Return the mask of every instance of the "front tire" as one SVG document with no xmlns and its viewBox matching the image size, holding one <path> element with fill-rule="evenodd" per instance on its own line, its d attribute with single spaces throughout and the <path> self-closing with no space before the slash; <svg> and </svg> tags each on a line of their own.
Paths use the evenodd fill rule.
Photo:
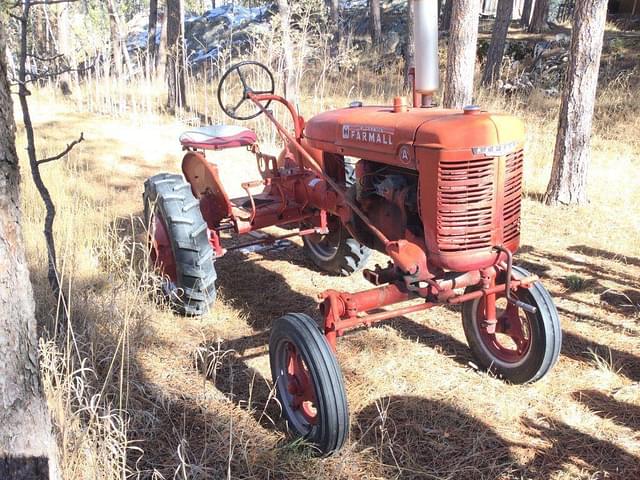
<svg viewBox="0 0 640 480">
<path fill-rule="evenodd" d="M 464 302 L 462 312 L 463 327 L 469 346 L 480 366 L 499 375 L 508 381 L 518 384 L 534 382 L 540 379 L 550 371 L 557 361 L 560 353 L 562 337 L 560 322 L 557 310 L 549 293 L 540 282 L 536 282 L 529 288 L 518 288 L 514 294 L 517 299 L 536 307 L 537 311 L 534 315 L 508 303 L 503 294 L 496 299 L 497 317 L 496 333 L 489 334 L 484 325 L 484 302 L 481 298 Z M 525 269 L 513 266 L 512 270 L 514 278 L 523 278 L 531 275 Z"/>
<path fill-rule="evenodd" d="M 290 313 L 275 321 L 272 328 L 269 344 L 270 363 L 273 380 L 282 409 L 289 426 L 297 436 L 305 438 L 324 455 L 329 455 L 339 450 L 343 445 L 348 434 L 349 418 L 346 393 L 340 368 L 336 358 L 327 341 L 314 320 L 305 314 Z"/>
<path fill-rule="evenodd" d="M 185 181 L 181 175 L 162 173 L 147 179 L 143 196 L 145 220 L 149 232 L 150 254 L 151 266 L 162 274 L 163 278 L 161 289 L 175 311 L 183 315 L 199 316 L 210 310 L 216 296 L 215 288 L 216 274 L 214 265 L 215 255 L 208 239 L 207 226 L 199 207 L 199 202 L 192 193 L 190 184 Z"/>
</svg>

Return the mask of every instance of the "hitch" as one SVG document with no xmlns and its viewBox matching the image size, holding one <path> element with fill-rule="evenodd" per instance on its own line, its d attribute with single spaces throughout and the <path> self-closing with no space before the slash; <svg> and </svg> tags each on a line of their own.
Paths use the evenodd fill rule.
<svg viewBox="0 0 640 480">
<path fill-rule="evenodd" d="M 513 260 L 511 251 L 500 245 L 492 247 L 496 250 L 503 253 L 507 256 L 507 266 L 505 288 L 505 297 L 508 302 L 522 309 L 523 310 L 532 314 L 536 314 L 537 310 L 536 308 L 511 296 L 512 267 L 512 260 Z"/>
</svg>

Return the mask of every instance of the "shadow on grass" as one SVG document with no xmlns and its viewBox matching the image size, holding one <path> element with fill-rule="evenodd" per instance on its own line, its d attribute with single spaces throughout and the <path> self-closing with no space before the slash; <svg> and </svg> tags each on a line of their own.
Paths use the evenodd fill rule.
<svg viewBox="0 0 640 480">
<path fill-rule="evenodd" d="M 562 354 L 567 357 L 587 363 L 592 363 L 597 360 L 596 356 L 611 366 L 612 370 L 624 376 L 633 381 L 640 381 L 640 358 L 628 352 L 607 346 L 601 344 L 574 333 L 564 330 L 563 337 Z"/>
<path fill-rule="evenodd" d="M 566 472 L 570 464 L 584 473 L 595 474 L 599 478 L 637 478 L 640 473 L 640 459 L 611 442 L 599 439 L 560 422 L 547 419 L 537 422 L 524 417 L 522 421 L 529 434 L 537 440 L 536 444 L 510 442 L 500 436 L 492 427 L 447 402 L 416 396 L 393 396 L 382 398 L 358 412 L 352 424 L 352 436 L 356 450 L 372 451 L 387 468 L 389 477 L 408 479 L 439 478 L 474 479 L 519 478 L 550 478 L 559 473 Z M 513 447 L 533 449 L 537 452 L 530 461 L 521 464 L 511 453 Z"/>
<path fill-rule="evenodd" d="M 585 405 L 595 414 L 602 418 L 609 419 L 619 425 L 627 427 L 640 433 L 640 406 L 617 400 L 611 396 L 596 390 L 583 390 L 572 393 L 573 399 Z"/>
<path fill-rule="evenodd" d="M 513 470 L 515 462 L 511 455 L 508 442 L 503 439 L 489 426 L 446 402 L 415 396 L 392 396 L 382 398 L 358 412 L 353 420 L 352 436 L 360 450 L 373 449 L 381 462 L 389 469 L 389 478 L 418 479 L 428 478 L 489 479 L 501 478 Z"/>
<path fill-rule="evenodd" d="M 545 420 L 537 423 L 525 418 L 525 426 L 536 436 L 550 445 L 545 448 L 538 449 L 538 452 L 523 470 L 528 475 L 524 478 L 551 478 L 557 473 L 566 472 L 567 466 L 572 465 L 577 471 L 593 473 L 589 478 L 616 478 L 623 479 L 640 478 L 640 459 L 614 444 L 608 441 L 596 438 L 560 421 Z"/>
</svg>

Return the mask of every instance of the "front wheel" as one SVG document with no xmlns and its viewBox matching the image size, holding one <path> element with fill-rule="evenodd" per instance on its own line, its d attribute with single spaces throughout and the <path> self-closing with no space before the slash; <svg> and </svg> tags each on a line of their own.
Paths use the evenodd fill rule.
<svg viewBox="0 0 640 480">
<path fill-rule="evenodd" d="M 304 438 L 323 454 L 328 455 L 340 449 L 346 440 L 349 424 L 349 418 L 346 394 L 341 371 L 336 358 L 327 341 L 314 320 L 307 315 L 290 313 L 275 321 L 272 328 L 269 344 L 270 365 L 277 396 L 282 406 L 283 413 L 289 426 L 297 436 Z"/>
<path fill-rule="evenodd" d="M 558 313 L 549 293 L 540 282 L 536 282 L 528 289 L 520 286 L 512 295 L 519 300 L 534 306 L 537 310 L 535 314 L 529 313 L 506 301 L 504 294 L 498 294 L 496 300 L 496 317 L 498 322 L 493 333 L 488 332 L 485 323 L 486 316 L 483 297 L 465 302 L 462 311 L 463 327 L 469 346 L 481 367 L 494 372 L 510 382 L 519 384 L 537 381 L 547 374 L 557 361 L 560 353 L 562 335 Z M 523 278 L 531 274 L 524 269 L 519 267 L 513 267 L 512 271 L 515 278 Z"/>
</svg>

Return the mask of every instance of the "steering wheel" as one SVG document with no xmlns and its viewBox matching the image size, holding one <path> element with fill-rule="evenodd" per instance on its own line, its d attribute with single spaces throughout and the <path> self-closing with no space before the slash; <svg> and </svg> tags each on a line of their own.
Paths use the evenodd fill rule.
<svg viewBox="0 0 640 480">
<path fill-rule="evenodd" d="M 220 107 L 226 115 L 234 119 L 241 120 L 248 120 L 256 117 L 262 113 L 262 110 L 257 107 L 249 98 L 249 93 L 258 94 L 273 94 L 275 90 L 275 84 L 273 75 L 269 69 L 264 65 L 255 61 L 243 61 L 232 66 L 224 73 L 219 82 L 217 96 Z M 239 79 L 240 85 L 228 85 L 234 81 L 235 77 Z M 268 108 L 272 100 L 268 100 L 264 108 Z M 253 89 L 250 83 L 258 86 Z M 254 105 L 255 109 L 251 108 L 246 105 Z"/>
</svg>

